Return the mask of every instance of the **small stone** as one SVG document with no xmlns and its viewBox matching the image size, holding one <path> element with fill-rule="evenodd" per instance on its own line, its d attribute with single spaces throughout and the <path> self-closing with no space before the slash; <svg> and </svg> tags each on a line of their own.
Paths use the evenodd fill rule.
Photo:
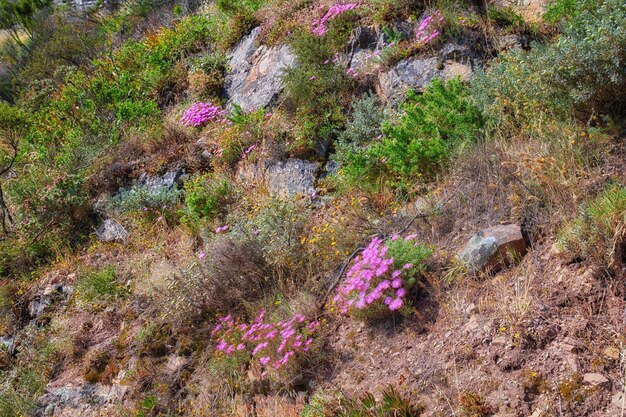
<svg viewBox="0 0 626 417">
<path fill-rule="evenodd" d="M 506 336 L 500 335 L 502 336 L 497 336 L 493 338 L 492 343 L 492 344 L 497 345 L 506 345 L 508 342 L 508 340 Z"/>
<path fill-rule="evenodd" d="M 110 219 L 106 219 L 96 232 L 98 239 L 104 242 L 122 241 L 130 236 L 129 232 L 119 223 L 117 221 Z"/>
<path fill-rule="evenodd" d="M 488 228 L 481 231 L 472 237 L 465 246 L 458 256 L 460 261 L 464 263 L 474 271 L 484 270 L 488 270 L 492 271 L 500 269 L 511 262 L 511 256 L 523 256 L 527 250 L 526 244 L 519 225 L 510 224 L 512 225 L 501 225 Z"/>
<path fill-rule="evenodd" d="M 606 357 L 614 360 L 618 360 L 620 357 L 620 350 L 617 348 L 613 346 L 606 348 L 603 352 Z"/>
<path fill-rule="evenodd" d="M 626 409 L 626 397 L 623 392 L 617 392 L 617 393 L 613 395 L 611 400 L 611 404 L 621 410 L 622 408 Z"/>
<path fill-rule="evenodd" d="M 597 386 L 607 384 L 609 383 L 609 380 L 601 374 L 597 373 L 588 373 L 583 376 L 583 380 L 584 382 L 593 386 Z"/>
</svg>

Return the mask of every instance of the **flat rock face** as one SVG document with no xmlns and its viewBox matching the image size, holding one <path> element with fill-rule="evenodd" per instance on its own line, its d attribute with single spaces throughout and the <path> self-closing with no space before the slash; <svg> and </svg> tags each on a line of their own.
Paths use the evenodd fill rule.
<svg viewBox="0 0 626 417">
<path fill-rule="evenodd" d="M 466 245 L 459 255 L 459 259 L 466 264 L 475 272 L 482 270 L 497 270 L 507 265 L 510 261 L 511 254 L 518 256 L 523 256 L 527 249 L 525 241 L 522 235 L 520 226 L 516 225 L 500 225 L 485 229 L 472 237 Z"/>
<path fill-rule="evenodd" d="M 312 196 L 315 192 L 314 186 L 316 181 L 319 164 L 297 159 L 287 159 L 285 160 L 267 160 L 259 162 L 255 164 L 240 164 L 237 173 L 237 178 L 240 183 L 249 185 L 258 184 L 263 184 L 268 190 L 272 196 L 283 198 L 290 198 L 297 195 L 305 195 Z"/>
<path fill-rule="evenodd" d="M 116 220 L 108 219 L 97 229 L 96 234 L 99 240 L 105 242 L 109 242 L 122 241 L 130 236 L 129 232 L 120 224 Z"/>
<path fill-rule="evenodd" d="M 407 91 L 411 89 L 422 91 L 435 78 L 440 78 L 445 81 L 458 77 L 466 81 L 472 77 L 473 73 L 472 69 L 470 65 L 456 62 L 444 62 L 443 64 L 439 58 L 434 57 L 430 58 L 411 58 L 403 60 L 390 70 L 380 74 L 378 88 L 380 94 L 385 100 L 394 101 L 403 98 Z"/>
<path fill-rule="evenodd" d="M 285 70 L 294 67 L 296 63 L 296 58 L 287 45 L 271 47 L 264 46 L 256 47 L 256 41 L 261 29 L 256 27 L 249 35 L 242 39 L 229 55 L 229 65 L 231 70 L 226 76 L 224 88 L 225 94 L 228 99 L 228 108 L 236 104 L 247 110 L 259 109 L 271 105 L 277 98 L 283 87 L 282 77 Z"/>
<path fill-rule="evenodd" d="M 291 197 L 300 194 L 311 195 L 315 192 L 314 185 L 316 177 L 316 172 L 319 168 L 319 164 L 297 159 L 289 159 L 284 161 L 280 161 L 270 164 L 267 169 L 265 175 L 266 184 L 271 194 L 280 197 Z"/>
</svg>

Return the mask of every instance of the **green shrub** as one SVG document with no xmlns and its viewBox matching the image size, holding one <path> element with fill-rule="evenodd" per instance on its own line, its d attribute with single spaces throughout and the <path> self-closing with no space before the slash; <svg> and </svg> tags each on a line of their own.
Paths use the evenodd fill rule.
<svg viewBox="0 0 626 417">
<path fill-rule="evenodd" d="M 185 201 L 187 209 L 186 214 L 187 219 L 196 222 L 202 219 L 210 220 L 215 218 L 222 212 L 224 212 L 225 206 L 229 204 L 234 194 L 234 189 L 228 178 L 212 174 L 203 174 L 192 179 L 185 184 Z"/>
<path fill-rule="evenodd" d="M 626 79 L 623 69 L 626 64 L 626 4 L 619 0 L 602 0 L 594 3 L 593 10 L 584 3 L 580 4 L 557 41 L 548 45 L 535 45 L 530 52 L 514 51 L 500 57 L 487 73 L 479 71 L 474 80 L 472 94 L 485 114 L 491 117 L 503 132 L 515 129 L 528 129 L 532 132 L 548 124 L 553 120 L 570 118 L 573 111 L 584 109 L 583 117 L 594 111 L 611 114 L 618 114 L 622 111 Z"/>
<path fill-rule="evenodd" d="M 626 261 L 626 187 L 614 184 L 609 186 L 594 199 L 582 207 L 580 213 L 571 224 L 565 227 L 558 236 L 557 245 L 560 249 L 568 252 L 577 257 L 602 259 L 614 267 Z"/>
<path fill-rule="evenodd" d="M 497 25 L 505 28 L 511 30 L 522 30 L 525 26 L 525 22 L 521 15 L 517 13 L 510 7 L 498 7 L 492 6 L 487 9 L 487 15 L 490 20 Z"/>
<path fill-rule="evenodd" d="M 322 153 L 334 139 L 338 129 L 342 129 L 345 122 L 345 111 L 356 88 L 356 80 L 347 74 L 344 67 L 331 62 L 336 54 L 342 50 L 347 41 L 351 31 L 354 13 L 348 12 L 330 22 L 328 32 L 322 37 L 314 36 L 309 28 L 299 30 L 292 38 L 292 47 L 298 59 L 298 66 L 286 71 L 284 79 L 285 83 L 285 93 L 289 103 L 288 107 L 293 109 L 294 118 L 297 122 L 296 141 L 295 148 L 306 152 L 312 150 Z"/>
<path fill-rule="evenodd" d="M 421 404 L 413 402 L 410 398 L 399 393 L 396 388 L 390 385 L 382 391 L 382 398 L 378 401 L 373 394 L 367 392 L 359 397 L 355 398 L 348 397 L 344 393 L 336 395 L 328 394 L 323 392 L 315 394 L 304 408 L 300 415 L 302 417 L 323 417 L 332 415 L 338 417 L 358 417 L 362 416 L 375 417 L 385 417 L 389 416 L 406 417 L 420 417 L 424 411 L 424 407 Z"/>
<path fill-rule="evenodd" d="M 387 183 L 400 190 L 410 190 L 412 182 L 429 180 L 442 171 L 447 161 L 465 144 L 478 139 L 483 123 L 482 115 L 469 99 L 469 90 L 458 78 L 445 83 L 436 78 L 426 89 L 423 95 L 409 93 L 398 122 L 386 122 L 383 126 L 384 137 L 361 151 L 355 150 L 350 155 L 350 163 L 345 168 L 345 172 L 353 177 L 375 181 L 382 176 Z"/>
<path fill-rule="evenodd" d="M 563 19 L 568 20 L 575 17 L 583 10 L 591 10 L 597 4 L 596 0 L 554 0 L 548 4 L 543 17 L 544 21 L 555 23 Z"/>
<path fill-rule="evenodd" d="M 76 287 L 76 296 L 79 303 L 93 307 L 100 307 L 113 300 L 125 297 L 128 293 L 128 288 L 118 282 L 116 269 L 111 266 L 98 270 L 85 270 L 80 272 L 80 277 Z"/>
<path fill-rule="evenodd" d="M 175 205 L 180 201 L 181 195 L 181 191 L 175 188 L 169 189 L 164 187 L 157 189 L 153 189 L 149 187 L 141 185 L 136 185 L 131 188 L 123 191 L 109 198 L 106 204 L 108 208 L 119 213 L 124 213 L 140 211 L 147 209 L 150 210 L 158 210 Z"/>
<path fill-rule="evenodd" d="M 352 104 L 352 113 L 344 131 L 339 135 L 335 147 L 336 151 L 335 160 L 348 168 L 351 164 L 351 156 L 359 152 L 366 146 L 382 134 L 382 125 L 385 119 L 386 114 L 381 102 L 376 95 L 370 93 L 364 96 Z"/>
</svg>

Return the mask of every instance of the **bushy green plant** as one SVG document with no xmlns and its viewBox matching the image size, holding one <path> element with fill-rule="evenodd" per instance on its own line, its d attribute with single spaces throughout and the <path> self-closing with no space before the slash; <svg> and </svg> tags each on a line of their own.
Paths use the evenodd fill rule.
<svg viewBox="0 0 626 417">
<path fill-rule="evenodd" d="M 584 3 L 578 3 L 576 11 L 565 26 L 563 33 L 556 42 L 548 45 L 535 45 L 530 52 L 514 51 L 503 55 L 487 73 L 479 71 L 475 78 L 472 94 L 476 99 L 480 108 L 504 131 L 523 128 L 535 130 L 549 123 L 555 118 L 561 119 L 570 118 L 573 111 L 584 106 L 587 112 L 594 110 L 605 113 L 616 113 L 622 110 L 626 79 L 623 69 L 626 62 L 626 6 L 621 0 L 602 0 L 589 7 Z"/>
<path fill-rule="evenodd" d="M 483 122 L 482 115 L 470 100 L 469 90 L 458 78 L 445 83 L 439 79 L 435 79 L 426 89 L 423 96 L 410 92 L 403 106 L 402 113 L 398 121 L 384 123 L 382 139 L 361 150 L 352 151 L 344 172 L 355 178 L 366 179 L 374 181 L 381 177 L 389 184 L 400 190 L 410 190 L 412 182 L 429 180 L 442 171 L 446 163 L 460 147 L 479 138 Z"/>
<path fill-rule="evenodd" d="M 102 269 L 96 270 L 84 270 L 80 272 L 80 277 L 76 287 L 76 296 L 79 303 L 93 307 L 100 307 L 113 300 L 124 297 L 128 294 L 128 288 L 118 282 L 117 273 L 114 267 L 109 266 Z"/>
<path fill-rule="evenodd" d="M 575 17 L 583 10 L 591 10 L 598 3 L 594 0 L 552 0 L 547 6 L 543 18 L 546 21 L 555 23 L 563 19 L 568 20 Z"/>
<path fill-rule="evenodd" d="M 304 408 L 300 415 L 302 417 L 323 417 L 332 415 L 338 417 L 360 417 L 364 416 L 371 417 L 420 417 L 424 411 L 424 407 L 420 404 L 412 401 L 407 397 L 398 392 L 396 388 L 390 385 L 382 391 L 382 398 L 379 400 L 372 394 L 368 392 L 356 398 L 347 397 L 345 394 L 331 395 L 324 393 L 319 393 L 313 396 L 309 402 Z"/>
<path fill-rule="evenodd" d="M 225 207 L 231 200 L 235 191 L 229 180 L 225 177 L 212 174 L 205 174 L 194 177 L 185 184 L 185 201 L 187 209 L 185 214 L 188 220 L 194 221 L 198 221 L 202 219 L 210 220 L 216 217 L 224 211 Z"/>
<path fill-rule="evenodd" d="M 613 184 L 608 186 L 595 198 L 583 206 L 578 216 L 560 232 L 557 242 L 559 248 L 570 253 L 576 257 L 604 259 L 611 266 L 616 266 L 624 261 L 626 254 L 626 186 Z"/>
<path fill-rule="evenodd" d="M 370 93 L 364 96 L 352 104 L 352 113 L 344 131 L 339 135 L 335 147 L 336 151 L 334 159 L 347 169 L 363 170 L 363 167 L 357 166 L 361 161 L 356 155 L 357 155 L 374 140 L 382 135 L 382 125 L 385 119 L 386 115 L 385 111 L 378 97 Z"/>
<path fill-rule="evenodd" d="M 155 189 L 142 185 L 136 185 L 127 190 L 124 190 L 108 199 L 107 206 L 114 211 L 121 213 L 125 213 L 139 211 L 147 209 L 154 209 L 158 210 L 173 206 L 179 202 L 181 198 L 181 191 L 176 188 L 169 188 L 163 187 Z"/>
<path fill-rule="evenodd" d="M 311 33 L 310 28 L 302 29 L 292 36 L 292 47 L 298 58 L 298 66 L 286 71 L 284 79 L 285 83 L 285 93 L 293 109 L 294 116 L 298 124 L 296 135 L 297 142 L 295 146 L 303 150 L 324 149 L 334 140 L 337 130 L 342 128 L 345 122 L 345 110 L 356 87 L 356 81 L 343 67 L 334 63 L 335 55 L 342 50 L 348 39 L 352 26 L 353 12 L 346 12 L 330 22 L 328 31 L 322 36 L 316 36 Z"/>
</svg>

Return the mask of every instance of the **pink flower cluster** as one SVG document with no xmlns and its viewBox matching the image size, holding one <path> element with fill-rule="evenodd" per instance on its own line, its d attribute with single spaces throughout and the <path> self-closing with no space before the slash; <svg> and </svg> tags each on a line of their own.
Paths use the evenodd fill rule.
<svg viewBox="0 0 626 417">
<path fill-rule="evenodd" d="M 391 311 L 399 310 L 403 305 L 407 292 L 404 277 L 406 271 L 414 266 L 410 264 L 406 264 L 400 268 L 394 268 L 394 258 L 387 256 L 388 248 L 380 238 L 374 238 L 363 252 L 355 258 L 353 265 L 347 274 L 347 278 L 340 286 L 333 300 L 337 305 L 342 314 L 346 314 L 351 310 L 363 310 L 373 305 L 385 304 Z M 414 236 L 409 236 L 404 240 L 411 240 Z"/>
<path fill-rule="evenodd" d="M 437 27 L 443 20 L 443 15 L 437 10 L 423 20 L 418 28 L 416 35 L 417 40 L 420 45 L 426 45 L 439 36 L 440 33 Z"/>
<path fill-rule="evenodd" d="M 180 123 L 186 126 L 191 126 L 196 127 L 201 126 L 209 122 L 214 122 L 216 121 L 225 122 L 225 111 L 219 106 L 208 103 L 199 102 L 194 104 L 184 112 L 183 116 L 180 119 Z"/>
<path fill-rule="evenodd" d="M 249 324 L 243 323 L 237 324 L 231 315 L 220 318 L 211 335 L 217 342 L 215 350 L 229 356 L 240 351 L 249 352 L 264 367 L 270 365 L 273 369 L 278 370 L 289 362 L 296 354 L 308 351 L 314 340 L 312 336 L 321 323 L 316 320 L 307 323 L 304 316 L 300 314 L 295 314 L 288 320 L 279 321 L 275 323 L 265 321 L 265 310 L 261 310 L 259 314 L 253 322 Z M 266 375 L 267 369 L 263 371 L 262 376 Z"/>
<path fill-rule="evenodd" d="M 317 36 L 324 36 L 328 29 L 327 23 L 335 18 L 340 15 L 350 10 L 352 10 L 359 6 L 355 3 L 347 3 L 345 4 L 336 4 L 330 7 L 325 15 L 321 19 L 313 21 L 313 34 Z"/>
<path fill-rule="evenodd" d="M 228 231 L 230 227 L 229 225 L 222 225 L 224 226 L 220 226 L 215 229 L 215 233 L 217 234 L 224 233 Z"/>
</svg>

